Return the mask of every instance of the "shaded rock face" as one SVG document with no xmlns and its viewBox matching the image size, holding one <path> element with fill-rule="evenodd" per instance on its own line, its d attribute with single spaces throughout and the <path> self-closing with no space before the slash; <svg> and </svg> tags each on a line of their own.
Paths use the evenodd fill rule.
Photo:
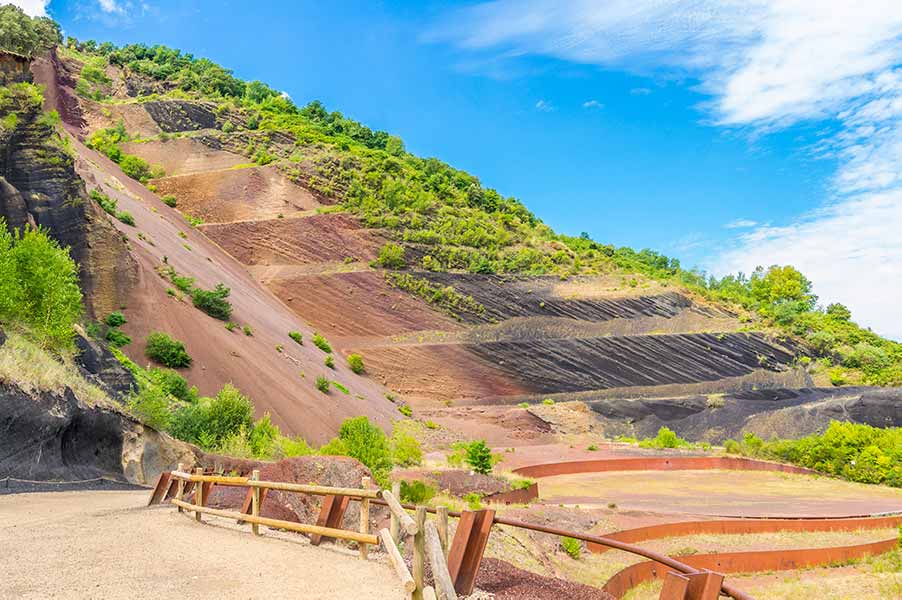
<svg viewBox="0 0 902 600">
<path fill-rule="evenodd" d="M 133 374 L 120 363 L 107 348 L 94 340 L 78 335 L 75 340 L 76 347 L 78 351 L 75 361 L 80 368 L 83 377 L 99 386 L 114 398 L 123 400 L 137 385 Z"/>
<path fill-rule="evenodd" d="M 62 246 L 70 248 L 70 254 L 79 266 L 79 279 L 86 301 L 86 308 L 90 316 L 98 316 L 113 310 L 122 304 L 135 278 L 136 267 L 127 252 L 123 241 L 100 208 L 87 197 L 85 186 L 74 170 L 74 160 L 53 127 L 39 121 L 40 107 L 18 106 L 18 126 L 0 135 L 0 216 L 4 217 L 10 230 L 31 225 L 45 227 Z"/>
<path fill-rule="evenodd" d="M 370 471 L 356 459 L 336 456 L 304 456 L 285 459 L 272 463 L 206 455 L 200 461 L 209 466 L 223 467 L 225 473 L 235 472 L 240 475 L 249 475 L 253 469 L 260 469 L 260 480 L 312 484 L 336 487 L 360 487 L 362 478 L 371 476 Z M 270 490 L 261 510 L 261 516 L 303 523 L 315 523 L 321 507 L 322 497 L 307 494 L 291 493 Z M 240 509 L 246 494 L 246 488 L 214 487 L 208 505 L 221 508 Z M 359 509 L 356 502 L 351 502 L 345 515 L 345 524 L 358 523 Z"/>
<path fill-rule="evenodd" d="M 68 388 L 62 393 L 48 392 L 27 392 L 12 384 L 0 384 L 0 477 L 40 480 L 62 480 L 66 481 L 105 477 L 141 484 L 153 483 L 161 471 L 174 468 L 179 462 L 192 463 L 195 457 L 192 447 L 145 427 L 124 415 L 109 409 L 82 405 Z"/>
<path fill-rule="evenodd" d="M 172 133 L 186 131 L 192 131 L 204 129 L 218 128 L 219 124 L 211 105 L 204 103 L 173 100 L 168 101 L 153 101 L 144 103 L 145 109 L 163 131 Z"/>
<path fill-rule="evenodd" d="M 751 390 L 722 395 L 630 400 L 601 400 L 588 403 L 604 425 L 608 435 L 624 434 L 639 437 L 653 437 L 661 426 L 666 426 L 690 441 L 722 442 L 726 439 L 737 439 L 748 431 L 766 439 L 773 437 L 796 438 L 823 431 L 831 420 L 847 421 L 881 427 L 902 427 L 902 390 L 895 388 L 852 387 L 848 388 L 820 388 Z"/>
</svg>

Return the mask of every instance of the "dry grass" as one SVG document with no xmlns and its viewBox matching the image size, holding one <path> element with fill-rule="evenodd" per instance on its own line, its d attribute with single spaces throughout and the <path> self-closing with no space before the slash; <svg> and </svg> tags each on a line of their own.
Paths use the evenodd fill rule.
<svg viewBox="0 0 902 600">
<path fill-rule="evenodd" d="M 14 384 L 27 392 L 38 391 L 47 391 L 62 393 L 66 387 L 70 388 L 79 400 L 89 405 L 115 406 L 115 404 L 103 390 L 85 380 L 80 374 L 71 357 L 65 356 L 56 359 L 48 352 L 32 342 L 20 333 L 8 332 L 8 338 L 5 344 L 0 347 L 0 382 Z"/>
</svg>

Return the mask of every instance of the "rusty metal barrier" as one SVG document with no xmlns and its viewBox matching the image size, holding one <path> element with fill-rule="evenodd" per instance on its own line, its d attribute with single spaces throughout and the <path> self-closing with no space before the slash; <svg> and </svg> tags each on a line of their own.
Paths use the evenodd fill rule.
<svg viewBox="0 0 902 600">
<path fill-rule="evenodd" d="M 700 456 L 690 457 L 671 456 L 667 457 L 640 457 L 579 460 L 529 465 L 513 469 L 513 473 L 527 477 L 546 477 L 560 475 L 597 472 L 618 471 L 669 470 L 708 470 L 717 469 L 728 470 L 769 471 L 802 474 L 820 474 L 812 470 L 796 466 L 739 457 L 710 457 Z"/>
<path fill-rule="evenodd" d="M 805 549 L 723 553 L 696 555 L 680 558 L 688 565 L 696 569 L 714 569 L 722 573 L 730 573 L 791 570 L 824 565 L 836 562 L 842 562 L 891 551 L 898 543 L 898 538 L 894 537 L 887 540 L 851 546 Z M 667 577 L 668 566 L 654 561 L 644 561 L 625 568 L 610 578 L 602 590 L 619 600 L 632 588 L 643 583 Z"/>
<path fill-rule="evenodd" d="M 752 534 L 784 531 L 807 532 L 842 531 L 855 531 L 863 529 L 878 529 L 898 526 L 902 525 L 902 515 L 865 518 L 786 519 L 741 519 L 673 522 L 630 529 L 605 534 L 606 538 L 632 543 L 656 539 L 703 534 L 725 535 L 730 534 Z M 589 542 L 588 549 L 595 553 L 603 553 L 611 548 Z"/>
</svg>

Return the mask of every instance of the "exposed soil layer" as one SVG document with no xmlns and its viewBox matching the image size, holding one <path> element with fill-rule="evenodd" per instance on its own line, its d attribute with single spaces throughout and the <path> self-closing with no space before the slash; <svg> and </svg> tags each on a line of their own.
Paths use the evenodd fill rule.
<svg viewBox="0 0 902 600">
<path fill-rule="evenodd" d="M 143 104 L 135 103 L 120 103 L 116 104 L 104 103 L 81 99 L 81 105 L 83 109 L 86 123 L 86 130 L 91 131 L 115 126 L 121 121 L 129 134 L 144 137 L 149 137 L 159 135 L 161 130 L 154 119 L 147 113 Z"/>
<path fill-rule="evenodd" d="M 180 175 L 206 171 L 227 169 L 236 165 L 245 164 L 250 161 L 242 156 L 228 152 L 212 149 L 190 138 L 173 138 L 165 141 L 132 142 L 121 144 L 121 148 L 124 153 L 137 155 L 151 164 L 162 166 L 167 176 Z"/>
<path fill-rule="evenodd" d="M 496 600 L 612 600 L 611 596 L 596 588 L 556 578 L 542 576 L 532 572 L 519 569 L 504 561 L 492 558 L 485 558 L 482 562 L 476 580 L 477 589 L 493 594 Z"/>
<path fill-rule="evenodd" d="M 288 180 L 275 166 L 239 168 L 188 174 L 159 179 L 152 182 L 161 194 L 171 194 L 176 197 L 179 210 L 209 223 L 218 223 L 254 219 L 273 219 L 295 215 L 304 211 L 316 208 L 319 204 L 311 193 Z"/>
<path fill-rule="evenodd" d="M 372 230 L 364 229 L 354 217 L 346 214 L 323 214 L 293 218 L 275 219 L 204 226 L 203 232 L 238 260 L 247 265 L 304 265 L 333 262 L 354 261 L 369 261 L 376 257 L 382 238 Z"/>
<path fill-rule="evenodd" d="M 272 269 L 256 273 L 276 295 L 299 315 L 311 322 L 323 332 L 333 336 L 384 336 L 402 332 L 416 331 L 425 327 L 432 329 L 455 329 L 461 326 L 449 317 L 433 310 L 424 303 L 405 293 L 392 289 L 386 282 L 381 272 L 368 272 L 339 273 L 332 275 L 297 275 L 286 269 Z M 388 373 L 377 369 L 376 373 Z"/>
<path fill-rule="evenodd" d="M 821 388 L 748 390 L 732 393 L 664 398 L 600 400 L 587 403 L 601 418 L 609 435 L 627 434 L 639 437 L 653 437 L 661 426 L 667 426 L 684 438 L 694 441 L 701 440 L 718 443 L 746 432 L 755 433 L 763 437 L 795 437 L 821 432 L 834 420 L 864 423 L 879 427 L 902 427 L 902 390 L 891 388 L 852 388 Z"/>
</svg>

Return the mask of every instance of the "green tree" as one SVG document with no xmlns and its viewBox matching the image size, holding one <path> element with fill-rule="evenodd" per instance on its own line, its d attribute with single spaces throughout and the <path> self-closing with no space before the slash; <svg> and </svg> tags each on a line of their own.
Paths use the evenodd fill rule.
<svg viewBox="0 0 902 600">
<path fill-rule="evenodd" d="M 753 297 L 762 305 L 774 305 L 785 302 L 799 302 L 809 311 L 818 298 L 811 293 L 811 283 L 805 276 L 792 266 L 780 266 L 774 265 L 765 271 L 761 266 L 755 270 L 750 281 L 750 290 Z"/>
<path fill-rule="evenodd" d="M 478 440 L 470 443 L 467 447 L 465 460 L 472 470 L 480 474 L 489 474 L 492 470 L 493 464 L 491 451 L 484 440 Z"/>
<path fill-rule="evenodd" d="M 344 443 L 348 455 L 355 458 L 368 467 L 375 476 L 386 473 L 392 467 L 391 453 L 387 436 L 379 427 L 370 422 L 366 415 L 347 419 L 341 425 L 338 438 Z"/>
<path fill-rule="evenodd" d="M 19 8 L 11 4 L 0 5 L 0 49 L 6 50 L 30 57 L 50 48 L 62 41 L 59 25 L 49 18 L 45 17 L 29 17 Z"/>
</svg>

